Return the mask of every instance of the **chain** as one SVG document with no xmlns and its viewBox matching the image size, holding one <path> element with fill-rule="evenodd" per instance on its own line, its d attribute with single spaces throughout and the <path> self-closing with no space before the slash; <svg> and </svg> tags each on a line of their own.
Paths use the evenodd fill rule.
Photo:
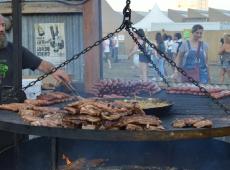
<svg viewBox="0 0 230 170">
<path fill-rule="evenodd" d="M 227 113 L 229 113 L 230 115 L 230 109 L 228 108 L 224 105 L 217 99 L 212 96 L 208 90 L 201 86 L 198 81 L 194 80 L 191 76 L 188 76 L 188 75 L 181 67 L 177 66 L 175 62 L 171 59 L 166 56 L 166 54 L 161 51 L 157 48 L 155 44 L 151 43 L 147 38 L 139 35 L 145 43 L 146 42 L 151 48 L 155 49 L 160 56 L 166 59 L 166 60 L 170 65 L 178 70 L 178 72 L 180 72 L 183 76 L 187 77 L 189 81 L 200 89 L 200 92 L 204 93 L 207 96 L 212 99 L 212 101 Z M 136 28 L 132 27 L 131 26 L 132 31 L 137 33 L 138 35 L 138 32 Z"/>
<path fill-rule="evenodd" d="M 163 81 L 168 87 L 170 86 L 169 83 L 163 75 L 158 68 L 153 62 L 151 59 L 151 57 L 146 51 L 145 47 L 139 43 L 138 39 L 135 37 L 133 32 L 128 28 L 125 29 L 127 30 L 129 34 L 137 45 L 138 45 L 139 49 L 143 52 L 146 57 L 147 55 L 147 57 L 149 61 L 153 67 L 157 72 L 160 77 L 161 77 Z"/>
<path fill-rule="evenodd" d="M 126 3 L 126 5 L 124 9 L 123 10 L 123 17 L 124 15 L 123 21 L 124 25 L 128 26 L 129 28 L 131 25 L 131 10 L 130 5 L 131 1 L 129 0 L 127 0 Z"/>
<path fill-rule="evenodd" d="M 83 50 L 79 53 L 74 55 L 73 57 L 68 60 L 65 61 L 59 65 L 55 67 L 54 67 L 48 72 L 42 75 L 35 80 L 31 82 L 26 86 L 22 88 L 22 90 L 26 90 L 28 88 L 33 86 L 38 82 L 42 80 L 48 76 L 52 74 L 58 70 L 58 69 L 62 68 L 68 64 L 72 61 L 77 59 L 82 55 L 83 55 L 89 51 L 93 48 L 98 46 L 104 41 L 114 36 L 114 34 L 116 34 L 120 32 L 124 29 L 124 24 L 122 23 L 120 27 L 115 30 L 114 32 L 107 34 L 108 35 L 104 37 L 100 40 L 99 40 L 92 44 L 94 45 L 89 46 Z"/>
<path fill-rule="evenodd" d="M 131 0 L 126 0 L 126 5 L 123 11 L 123 15 L 124 15 L 123 21 L 120 27 L 118 28 L 113 32 L 108 34 L 100 40 L 97 41 L 83 50 L 79 53 L 74 55 L 73 57 L 68 60 L 65 61 L 56 67 L 54 67 L 48 72 L 44 74 L 39 77 L 34 81 L 30 82 L 27 86 L 23 87 L 22 90 L 26 90 L 28 88 L 33 86 L 39 81 L 43 80 L 43 79 L 57 71 L 58 69 L 62 68 L 68 64 L 72 61 L 77 59 L 82 55 L 83 55 L 89 51 L 93 48 L 98 46 L 104 41 L 114 36 L 114 34 L 121 32 L 124 28 L 125 28 L 134 41 L 138 46 L 141 51 L 148 57 L 149 61 L 160 76 L 163 80 L 165 84 L 169 87 L 169 83 L 168 82 L 157 67 L 153 62 L 151 59 L 150 55 L 147 54 L 146 49 L 142 46 L 134 35 L 133 32 L 137 33 L 141 38 L 144 42 L 145 42 L 152 48 L 156 50 L 158 54 L 164 58 L 166 59 L 166 60 L 171 66 L 176 68 L 182 75 L 187 77 L 189 81 L 199 88 L 201 92 L 202 92 L 207 96 L 211 98 L 213 102 L 222 108 L 226 113 L 230 113 L 230 110 L 216 99 L 216 98 L 212 97 L 210 93 L 195 80 L 191 77 L 187 75 L 187 74 L 182 68 L 178 67 L 174 61 L 169 58 L 152 43 L 145 37 L 139 35 L 137 29 L 133 27 L 132 28 L 131 17 L 131 11 L 130 6 Z M 131 32 L 130 28 L 131 29 L 133 30 Z"/>
<path fill-rule="evenodd" d="M 143 52 L 146 57 L 147 55 L 147 57 L 149 61 L 152 65 L 155 70 L 156 70 L 158 74 L 162 79 L 167 86 L 169 87 L 169 83 L 168 82 L 157 67 L 153 62 L 151 59 L 151 57 L 147 52 L 144 46 L 142 46 L 134 35 L 132 31 L 130 29 L 132 25 L 131 18 L 131 12 L 130 5 L 131 1 L 129 0 L 127 0 L 126 3 L 126 5 L 123 11 L 124 18 L 123 21 L 126 30 L 132 38 L 134 42 L 138 45 L 139 49 Z"/>
</svg>

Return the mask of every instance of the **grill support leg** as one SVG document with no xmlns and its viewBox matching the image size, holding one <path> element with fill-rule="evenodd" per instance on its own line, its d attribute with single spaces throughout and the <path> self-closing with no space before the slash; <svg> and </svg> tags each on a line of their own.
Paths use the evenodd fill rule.
<svg viewBox="0 0 230 170">
<path fill-rule="evenodd" d="M 19 150 L 20 139 L 19 135 L 15 133 L 14 136 L 14 158 L 15 156 L 14 160 L 15 162 L 14 163 L 14 167 L 15 165 L 14 169 L 17 170 L 19 169 L 19 160 L 20 148 Z"/>
<path fill-rule="evenodd" d="M 57 166 L 58 156 L 57 146 L 58 140 L 57 138 L 51 138 L 51 170 L 57 170 Z"/>
</svg>

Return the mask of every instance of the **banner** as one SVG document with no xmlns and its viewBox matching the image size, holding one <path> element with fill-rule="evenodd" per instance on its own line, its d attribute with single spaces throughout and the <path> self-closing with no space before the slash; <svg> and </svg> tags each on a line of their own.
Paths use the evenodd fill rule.
<svg viewBox="0 0 230 170">
<path fill-rule="evenodd" d="M 64 23 L 38 23 L 40 24 L 35 24 L 35 39 L 36 51 L 36 55 L 41 58 L 49 61 L 56 65 L 57 64 L 59 64 L 66 60 L 66 52 Z"/>
</svg>

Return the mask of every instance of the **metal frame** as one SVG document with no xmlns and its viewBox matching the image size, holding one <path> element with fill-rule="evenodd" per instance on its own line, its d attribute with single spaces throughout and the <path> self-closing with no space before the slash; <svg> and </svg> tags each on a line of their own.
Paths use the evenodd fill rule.
<svg viewBox="0 0 230 170">
<path fill-rule="evenodd" d="M 14 50 L 13 51 L 14 65 L 14 85 L 16 92 L 16 94 L 19 94 L 19 90 L 21 89 L 22 85 L 22 46 L 22 21 L 21 4 L 21 0 L 12 0 L 12 5 L 13 23 L 13 46 Z"/>
<path fill-rule="evenodd" d="M 216 106 L 210 102 L 210 99 L 204 96 L 185 95 L 173 94 L 167 94 L 163 91 L 158 93 L 153 97 L 167 100 L 173 103 L 171 110 L 160 117 L 166 130 L 162 131 L 132 131 L 120 130 L 116 131 L 104 130 L 85 130 L 69 128 L 56 128 L 48 127 L 32 126 L 24 122 L 17 113 L 13 112 L 5 111 L 0 111 L 0 130 L 12 132 L 22 134 L 28 134 L 42 136 L 61 138 L 80 139 L 92 140 L 117 141 L 153 141 L 168 140 L 189 139 L 208 138 L 213 137 L 217 137 L 230 136 L 230 123 L 229 116 L 221 110 Z M 213 120 L 214 126 L 213 128 L 196 129 L 192 128 L 186 129 L 176 129 L 172 128 L 171 124 L 175 119 L 182 118 L 193 117 L 197 117 L 201 116 Z M 230 98 L 226 98 L 221 101 L 226 104 L 230 102 Z"/>
<path fill-rule="evenodd" d="M 159 141 L 170 140 L 189 139 L 208 138 L 213 137 L 217 137 L 230 136 L 230 126 L 226 125 L 226 126 L 214 128 L 206 129 L 181 129 L 177 130 L 153 131 L 131 131 L 121 130 L 117 131 L 103 130 L 86 130 L 67 128 L 56 128 L 48 127 L 32 126 L 27 124 L 20 119 L 17 113 L 9 112 L 4 112 L 5 114 L 10 116 L 8 121 L 0 119 L 0 130 L 22 134 L 29 134 L 34 135 L 51 137 L 58 138 L 80 139 L 89 140 L 93 140 L 116 141 Z M 0 113 L 3 115 L 3 112 Z"/>
</svg>

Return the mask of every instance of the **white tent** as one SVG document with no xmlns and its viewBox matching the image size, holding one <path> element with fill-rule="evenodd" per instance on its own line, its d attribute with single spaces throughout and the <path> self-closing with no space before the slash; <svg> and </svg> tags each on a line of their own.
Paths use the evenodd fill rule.
<svg viewBox="0 0 230 170">
<path fill-rule="evenodd" d="M 134 25 L 134 27 L 139 28 L 141 28 L 145 30 L 146 31 L 150 31 L 151 29 L 151 25 L 154 23 L 173 23 L 173 21 L 168 18 L 160 9 L 157 4 L 155 4 L 151 11 L 140 21 Z"/>
</svg>

